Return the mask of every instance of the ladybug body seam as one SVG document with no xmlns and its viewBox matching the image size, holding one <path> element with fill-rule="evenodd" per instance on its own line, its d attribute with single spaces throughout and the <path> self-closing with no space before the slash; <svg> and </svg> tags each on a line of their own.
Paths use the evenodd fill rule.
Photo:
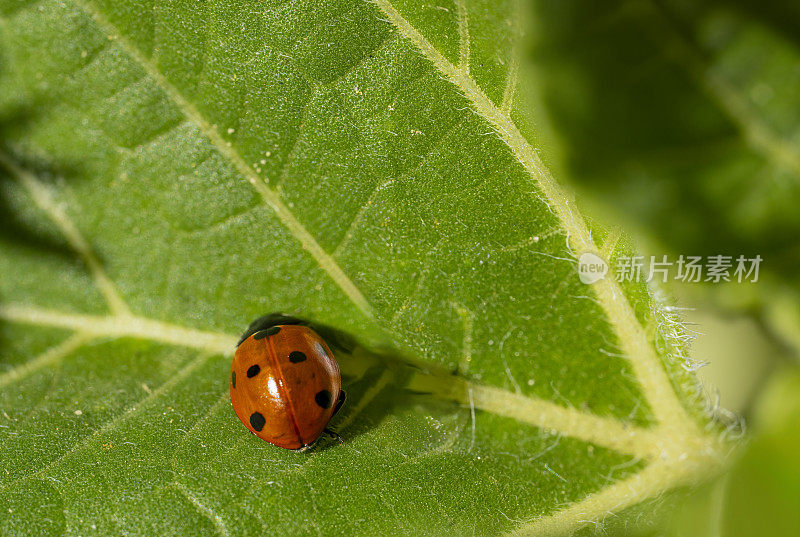
<svg viewBox="0 0 800 537">
<path fill-rule="evenodd" d="M 306 445 L 301 434 L 299 426 L 297 422 L 296 415 L 291 395 L 289 394 L 285 377 L 279 364 L 277 355 L 272 338 L 268 336 L 265 340 L 265 344 L 267 352 L 268 358 L 278 377 L 279 377 L 278 390 L 286 401 L 287 405 L 287 415 L 297 437 L 302 446 Z"/>
</svg>

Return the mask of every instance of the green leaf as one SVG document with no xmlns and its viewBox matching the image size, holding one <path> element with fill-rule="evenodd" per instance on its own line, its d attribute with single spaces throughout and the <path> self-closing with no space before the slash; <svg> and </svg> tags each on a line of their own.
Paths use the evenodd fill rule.
<svg viewBox="0 0 800 537">
<path fill-rule="evenodd" d="M 762 256 L 760 284 L 717 286 L 722 292 L 721 302 L 757 313 L 799 350 L 800 314 L 796 304 L 800 293 L 798 236 L 800 232 L 800 91 L 800 12 L 794 2 L 642 0 L 598 4 L 589 0 L 569 0 L 565 2 L 536 2 L 527 65 L 534 70 L 531 98 L 536 101 L 546 143 L 546 157 L 568 178 L 614 209 L 616 216 L 637 226 L 658 254 Z"/>
<path fill-rule="evenodd" d="M 4 218 L 0 279 L 3 371 L 0 375 L 0 527 L 3 534 L 446 534 L 567 533 L 698 479 L 718 466 L 725 447 L 699 406 L 692 378 L 682 371 L 681 324 L 639 285 L 620 286 L 609 277 L 587 287 L 577 277 L 576 256 L 588 251 L 608 258 L 629 248 L 617 233 L 589 223 L 541 163 L 518 91 L 520 29 L 515 3 L 466 1 L 436 7 L 408 1 L 150 3 L 125 1 L 0 2 L 0 101 Z M 332 424 L 346 441 L 301 454 L 276 448 L 247 433 L 228 405 L 228 369 L 237 336 L 254 317 L 272 311 L 286 311 L 347 333 L 361 343 L 352 353 L 338 355 L 350 401 Z"/>
</svg>

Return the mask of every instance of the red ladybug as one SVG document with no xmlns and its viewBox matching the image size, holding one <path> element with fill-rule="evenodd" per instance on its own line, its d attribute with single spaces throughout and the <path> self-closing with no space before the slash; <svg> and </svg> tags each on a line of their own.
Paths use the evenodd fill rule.
<svg viewBox="0 0 800 537">
<path fill-rule="evenodd" d="M 275 314 L 254 321 L 237 346 L 232 365 L 230 390 L 232 406 L 238 417 L 253 434 L 277 446 L 294 450 L 304 450 L 310 447 L 323 432 L 339 437 L 326 428 L 333 415 L 338 411 L 344 401 L 339 368 L 330 348 L 316 332 L 295 319 Z"/>
</svg>

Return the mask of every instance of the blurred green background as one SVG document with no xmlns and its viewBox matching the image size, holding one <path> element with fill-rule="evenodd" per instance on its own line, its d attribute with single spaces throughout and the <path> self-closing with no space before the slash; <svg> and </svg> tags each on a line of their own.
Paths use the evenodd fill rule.
<svg viewBox="0 0 800 537">
<path fill-rule="evenodd" d="M 800 535 L 800 300 L 800 53 L 800 3 L 780 0 L 699 1 L 695 0 L 598 2 L 588 0 L 531 1 L 526 72 L 533 123 L 544 158 L 559 178 L 568 180 L 594 212 L 636 234 L 645 256 L 716 255 L 763 257 L 758 283 L 696 284 L 669 282 L 665 290 L 675 298 L 690 329 L 697 334 L 691 348 L 694 359 L 708 364 L 697 371 L 721 419 L 744 419 L 744 441 L 729 472 L 677 502 L 677 511 L 666 510 L 642 531 L 647 535 L 702 536 Z"/>
</svg>

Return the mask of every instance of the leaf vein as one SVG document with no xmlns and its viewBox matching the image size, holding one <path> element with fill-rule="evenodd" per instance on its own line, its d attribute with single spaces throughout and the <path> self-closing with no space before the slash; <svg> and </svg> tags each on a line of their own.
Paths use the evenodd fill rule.
<svg viewBox="0 0 800 537">
<path fill-rule="evenodd" d="M 172 484 L 174 488 L 180 492 L 200 513 L 211 521 L 216 531 L 223 537 L 228 537 L 232 534 L 229 533 L 222 517 L 211 508 L 202 503 L 186 486 L 181 483 L 174 481 Z"/>
<path fill-rule="evenodd" d="M 104 297 L 111 311 L 116 314 L 123 316 L 130 315 L 130 310 L 118 291 L 89 244 L 63 209 L 54 199 L 50 188 L 43 183 L 32 173 L 18 165 L 13 159 L 4 152 L 0 151 L 0 164 L 9 170 L 26 190 L 36 205 L 45 213 L 61 232 L 68 243 L 78 254 L 87 266 L 99 290 Z"/>
<path fill-rule="evenodd" d="M 597 251 L 585 222 L 577 209 L 541 162 L 534 150 L 515 125 L 483 92 L 474 80 L 452 64 L 406 20 L 388 0 L 372 0 L 407 39 L 417 46 L 433 65 L 455 85 L 470 101 L 478 114 L 491 124 L 545 196 L 548 206 L 555 212 L 568 234 L 569 243 L 575 252 Z M 614 279 L 603 279 L 593 286 L 608 319 L 619 338 L 633 366 L 644 393 L 660 423 L 670 424 L 689 433 L 700 434 L 696 426 L 686 414 L 672 387 L 662 363 L 652 349 L 624 294 Z"/>
<path fill-rule="evenodd" d="M 513 4 L 514 15 L 513 16 L 513 38 L 508 70 L 506 78 L 506 83 L 502 98 L 500 109 L 509 116 L 513 105 L 519 76 L 519 58 L 522 39 L 522 29 L 520 21 L 523 17 L 521 4 L 521 0 L 516 0 Z"/>
<path fill-rule="evenodd" d="M 194 104 L 187 99 L 156 67 L 147 57 L 133 45 L 87 0 L 75 0 L 75 4 L 81 8 L 92 17 L 97 25 L 106 32 L 124 49 L 127 54 L 143 68 L 181 110 L 200 130 L 241 175 L 247 179 L 288 230 L 317 263 L 331 278 L 366 317 L 371 319 L 375 317 L 373 309 L 361 292 L 338 264 L 322 247 L 283 201 L 278 193 L 269 187 L 261 177 L 251 169 L 233 146 L 222 137 L 217 128 L 209 123 Z"/>
<path fill-rule="evenodd" d="M 53 365 L 61 362 L 64 358 L 83 346 L 95 337 L 79 332 L 47 350 L 38 356 L 19 365 L 12 369 L 5 371 L 0 377 L 0 389 L 12 383 L 23 379 L 29 375 L 47 366 Z"/>
<path fill-rule="evenodd" d="M 374 201 L 381 191 L 403 178 L 410 178 L 426 164 L 429 158 L 434 154 L 437 149 L 437 145 L 458 130 L 463 124 L 465 120 L 461 119 L 441 135 L 419 159 L 419 161 L 411 168 L 378 184 L 367 199 L 361 206 L 348 226 L 344 234 L 342 239 L 333 251 L 332 255 L 335 259 L 345 250 L 347 246 L 354 237 L 355 233 L 368 210 L 372 207 Z"/>
<path fill-rule="evenodd" d="M 0 487 L 0 491 L 4 491 L 28 479 L 43 475 L 50 469 L 58 465 L 71 455 L 88 445 L 91 441 L 112 430 L 132 417 L 142 406 L 159 397 L 171 388 L 187 377 L 210 358 L 212 354 L 201 354 L 178 371 L 156 389 L 151 391 L 148 395 L 130 406 L 120 414 L 107 421 L 104 425 L 74 444 L 71 448 L 58 457 L 50 462 L 34 473 L 17 479 Z"/>
<path fill-rule="evenodd" d="M 466 0 L 457 0 L 457 17 L 459 36 L 459 67 L 469 74 L 470 48 L 470 40 L 468 14 L 466 6 Z"/>
</svg>

